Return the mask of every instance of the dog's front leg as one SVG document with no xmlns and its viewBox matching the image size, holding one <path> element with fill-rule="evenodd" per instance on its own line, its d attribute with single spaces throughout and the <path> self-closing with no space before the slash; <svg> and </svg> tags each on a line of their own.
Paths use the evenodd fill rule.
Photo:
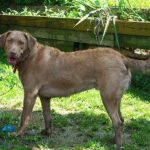
<svg viewBox="0 0 150 150">
<path fill-rule="evenodd" d="M 33 107 L 34 106 L 37 95 L 33 92 L 34 93 L 30 92 L 25 92 L 24 97 L 23 109 L 21 118 L 21 122 L 20 127 L 18 132 L 13 133 L 13 135 L 18 136 L 23 136 L 26 128 L 28 125 L 30 117 Z"/>
<path fill-rule="evenodd" d="M 42 103 L 43 115 L 45 123 L 45 129 L 41 131 L 43 132 L 40 132 L 44 135 L 48 135 L 47 136 L 51 135 L 52 131 L 52 119 L 50 105 L 50 98 L 41 97 L 40 95 L 41 105 Z"/>
</svg>

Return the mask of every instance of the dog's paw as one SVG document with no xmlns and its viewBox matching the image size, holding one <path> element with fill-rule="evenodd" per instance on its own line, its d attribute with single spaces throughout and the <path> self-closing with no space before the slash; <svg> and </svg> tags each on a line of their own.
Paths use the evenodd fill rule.
<svg viewBox="0 0 150 150">
<path fill-rule="evenodd" d="M 17 137 L 23 137 L 24 135 L 24 133 L 20 131 L 16 132 L 12 132 L 11 135 Z"/>
<path fill-rule="evenodd" d="M 45 129 L 41 131 L 41 134 L 45 136 L 51 136 L 52 132 L 53 131 L 49 129 Z"/>
</svg>

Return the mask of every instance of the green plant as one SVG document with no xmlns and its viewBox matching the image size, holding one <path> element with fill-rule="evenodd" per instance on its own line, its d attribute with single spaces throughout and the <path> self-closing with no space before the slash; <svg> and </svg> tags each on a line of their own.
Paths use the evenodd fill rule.
<svg viewBox="0 0 150 150">
<path fill-rule="evenodd" d="M 137 73 L 138 72 L 134 73 L 134 75 L 132 77 L 132 86 L 135 88 L 149 92 L 150 92 L 150 76 L 149 78 L 150 75 L 149 74 L 145 74 Z"/>
<path fill-rule="evenodd" d="M 20 86 L 18 77 L 13 74 L 11 66 L 8 65 L 7 62 L 6 56 L 3 49 L 0 49 L 1 56 L 0 61 L 1 59 L 0 64 L 0 87 L 1 91 L 0 92 L 0 97 L 1 97 L 8 94 L 8 93 L 12 92 L 12 90 L 13 88 L 18 86 L 19 88 Z"/>
<path fill-rule="evenodd" d="M 130 0 L 119 0 L 118 7 L 118 11 L 120 19 L 128 20 L 132 20 L 145 21 L 145 19 L 141 14 L 140 16 L 139 9 L 137 9 L 133 8 L 130 2 Z"/>
<path fill-rule="evenodd" d="M 2 10 L 2 12 L 5 16 L 6 14 L 13 15 L 27 16 L 40 16 L 40 11 L 38 11 L 30 10 L 30 9 L 26 7 L 25 6 L 21 12 L 14 10 L 13 10 L 9 8 L 4 12 Z"/>
<path fill-rule="evenodd" d="M 48 5 L 58 5 L 61 6 L 67 4 L 69 1 L 68 0 L 44 0 L 44 4 L 48 4 Z M 71 1 L 71 0 L 70 1 Z"/>
<path fill-rule="evenodd" d="M 94 10 L 99 10 L 97 9 L 103 8 L 104 9 L 109 7 L 111 11 L 112 15 L 116 16 L 120 19 L 126 20 L 145 21 L 149 20 L 149 15 L 148 10 L 144 10 L 140 8 L 150 8 L 147 6 L 150 6 L 150 1 L 144 0 L 141 2 L 140 0 L 136 0 L 138 2 L 135 2 L 135 0 L 87 0 L 82 1 L 78 0 L 75 1 L 71 0 L 9 0 L 6 2 L 3 1 L 5 0 L 1 0 L 0 3 L 2 5 L 23 5 L 21 6 L 28 5 L 40 5 L 44 6 L 44 5 L 52 7 L 57 5 L 57 8 L 59 9 L 52 8 L 50 14 L 45 11 L 40 9 L 38 15 L 42 15 L 50 17 L 52 16 L 59 17 L 63 17 L 80 18 L 84 16 L 90 12 Z M 12 11 L 12 15 L 15 14 L 20 15 L 24 14 L 21 12 L 25 10 L 21 9 L 23 10 L 6 10 L 5 12 L 3 8 L 3 12 L 10 14 L 11 14 Z M 34 12 L 35 15 L 36 13 L 37 9 L 28 9 L 28 11 Z M 27 15 L 31 15 L 33 13 L 26 13 Z M 59 12 L 61 12 L 61 15 L 59 15 Z M 15 12 L 14 14 L 14 11 L 17 11 L 17 13 Z M 63 7 L 58 7 L 61 6 Z"/>
<path fill-rule="evenodd" d="M 59 5 L 60 6 L 71 3 L 73 1 L 71 0 L 10 0 L 4 1 L 6 0 L 1 0 L 0 3 L 0 4 L 5 5 L 3 4 L 12 5 L 32 5 L 30 4 L 39 5 L 41 4 L 46 5 Z"/>
<path fill-rule="evenodd" d="M 120 49 L 119 41 L 118 38 L 117 31 L 115 23 L 115 19 L 118 17 L 113 15 L 111 10 L 107 2 L 105 1 L 101 1 L 101 4 L 99 1 L 95 0 L 95 1 L 88 0 L 83 2 L 77 1 L 77 2 L 92 9 L 95 9 L 91 11 L 81 18 L 74 27 L 75 27 L 85 20 L 86 19 L 90 17 L 90 18 L 94 19 L 96 23 L 95 24 L 94 32 L 98 45 L 101 45 L 103 41 L 106 34 L 107 30 L 109 26 L 110 21 L 112 20 L 114 29 L 114 31 L 117 43 L 118 48 Z M 102 28 L 102 27 L 104 28 L 103 35 L 102 33 L 102 37 L 100 40 L 100 31 Z"/>
</svg>

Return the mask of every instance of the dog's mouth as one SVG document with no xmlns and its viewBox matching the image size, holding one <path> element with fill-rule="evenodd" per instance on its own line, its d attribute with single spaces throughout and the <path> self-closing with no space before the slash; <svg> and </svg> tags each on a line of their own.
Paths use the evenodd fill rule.
<svg viewBox="0 0 150 150">
<path fill-rule="evenodd" d="M 14 65 L 16 65 L 18 61 L 18 58 L 15 56 L 9 56 L 8 59 L 9 64 Z"/>
</svg>

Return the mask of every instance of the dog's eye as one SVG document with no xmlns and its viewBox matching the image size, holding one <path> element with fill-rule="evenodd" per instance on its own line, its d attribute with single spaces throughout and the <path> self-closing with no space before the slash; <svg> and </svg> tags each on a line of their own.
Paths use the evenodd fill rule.
<svg viewBox="0 0 150 150">
<path fill-rule="evenodd" d="M 10 43 L 14 40 L 11 39 L 8 39 L 7 42 Z"/>
<path fill-rule="evenodd" d="M 18 43 L 19 45 L 23 45 L 25 43 L 22 41 L 18 41 Z"/>
</svg>

